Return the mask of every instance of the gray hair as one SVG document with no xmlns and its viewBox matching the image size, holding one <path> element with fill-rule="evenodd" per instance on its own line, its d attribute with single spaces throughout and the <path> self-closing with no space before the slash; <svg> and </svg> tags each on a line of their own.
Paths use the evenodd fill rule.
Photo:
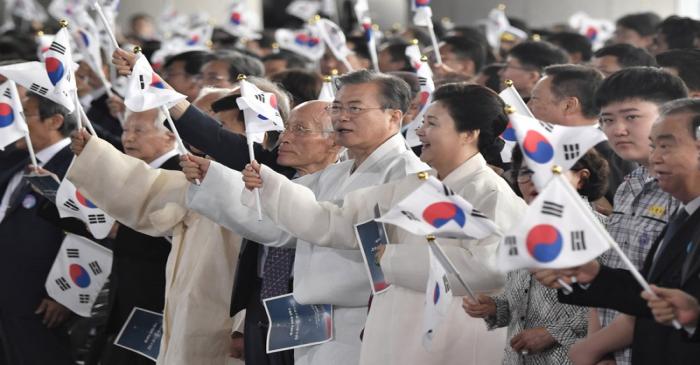
<svg viewBox="0 0 700 365">
<path fill-rule="evenodd" d="M 692 114 L 688 121 L 687 126 L 692 136 L 694 136 L 694 126 L 700 125 L 700 99 L 690 98 L 683 98 L 670 101 L 661 105 L 659 112 L 660 116 L 659 120 L 671 115 L 682 114 Z"/>
<path fill-rule="evenodd" d="M 158 111 L 153 121 L 153 125 L 157 131 L 164 133 L 170 131 L 165 125 L 167 119 L 166 115 L 160 107 L 156 109 L 150 109 L 143 112 L 154 110 Z M 124 121 L 129 120 L 130 116 L 136 112 L 129 110 L 127 107 L 124 117 Z"/>
<path fill-rule="evenodd" d="M 403 114 L 408 111 L 411 101 L 411 91 L 409 86 L 404 80 L 392 75 L 362 69 L 348 73 L 336 79 L 336 86 L 338 90 L 347 85 L 355 85 L 369 83 L 374 83 L 380 88 L 380 102 L 383 108 L 390 109 L 396 109 L 401 110 Z"/>
</svg>

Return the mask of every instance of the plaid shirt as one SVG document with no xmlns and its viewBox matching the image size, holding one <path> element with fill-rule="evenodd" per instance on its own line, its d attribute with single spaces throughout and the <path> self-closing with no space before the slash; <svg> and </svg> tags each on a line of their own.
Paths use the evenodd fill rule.
<svg viewBox="0 0 700 365">
<path fill-rule="evenodd" d="M 617 189 L 614 200 L 613 211 L 606 224 L 608 232 L 635 266 L 639 269 L 643 266 L 644 261 L 651 246 L 660 234 L 671 216 L 679 206 L 678 202 L 667 193 L 661 190 L 656 179 L 650 176 L 647 168 L 642 166 L 636 169 L 626 176 L 624 181 Z M 601 256 L 601 263 L 611 268 L 626 268 L 617 254 L 610 250 Z M 602 326 L 607 326 L 614 319 L 618 312 L 607 309 L 598 309 Z M 629 348 L 615 353 L 615 358 L 618 365 L 631 364 L 631 352 Z"/>
</svg>

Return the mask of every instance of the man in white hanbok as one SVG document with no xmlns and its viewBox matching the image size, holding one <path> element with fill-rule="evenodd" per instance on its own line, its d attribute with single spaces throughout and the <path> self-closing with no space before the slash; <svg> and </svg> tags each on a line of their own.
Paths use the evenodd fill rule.
<svg viewBox="0 0 700 365">
<path fill-rule="evenodd" d="M 316 246 L 307 241 L 298 240 L 282 231 L 268 220 L 256 221 L 256 213 L 240 204 L 240 196 L 243 186 L 240 173 L 212 163 L 205 175 L 188 174 L 188 179 L 201 178 L 201 186 L 191 185 L 187 200 L 190 207 L 247 238 L 271 246 L 296 246 L 294 273 L 294 298 L 302 304 L 332 304 L 334 308 L 334 337 L 332 341 L 319 345 L 297 349 L 295 353 L 296 364 L 342 364 L 355 365 L 360 361 L 360 335 L 365 323 L 370 292 L 361 255 L 358 250 L 347 250 Z M 428 168 L 407 147 L 399 131 L 403 114 L 410 102 L 410 91 L 406 83 L 396 78 L 363 70 L 351 73 L 339 78 L 340 88 L 333 103 L 329 109 L 334 127 L 336 143 L 347 148 L 353 159 L 336 164 L 316 173 L 299 178 L 294 181 L 311 189 L 321 201 L 340 201 L 351 191 L 396 180 Z"/>
</svg>

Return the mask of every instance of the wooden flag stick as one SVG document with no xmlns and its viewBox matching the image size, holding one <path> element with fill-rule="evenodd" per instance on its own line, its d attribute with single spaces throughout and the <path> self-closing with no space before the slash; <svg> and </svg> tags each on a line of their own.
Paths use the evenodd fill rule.
<svg viewBox="0 0 700 365">
<path fill-rule="evenodd" d="M 255 187 L 254 192 L 256 199 L 256 205 L 258 217 L 258 221 L 262 221 L 261 201 L 259 189 Z M 245 136 L 247 137 L 247 141 L 249 156 L 249 158 L 251 162 L 255 160 L 254 149 L 254 142 L 251 137 L 252 136 Z"/>
<path fill-rule="evenodd" d="M 431 40 L 433 47 L 434 55 L 435 53 L 436 64 L 442 64 L 442 61 L 441 56 L 439 50 L 439 45 L 434 29 L 433 25 L 432 20 L 428 20 L 428 28 Z"/>
<path fill-rule="evenodd" d="M 434 254 L 439 253 L 450 268 L 454 273 L 460 283 L 465 289 L 468 295 L 473 302 L 479 303 L 477 297 L 474 292 L 471 288 L 462 277 L 456 267 L 445 253 L 432 235 L 430 235 L 425 238 L 428 240 L 429 248 Z M 442 261 L 441 259 L 437 261 Z"/>
<path fill-rule="evenodd" d="M 115 50 L 119 48 L 119 45 L 109 22 L 107 19 L 101 6 L 99 3 L 99 0 L 94 0 L 92 4 L 93 8 L 97 13 L 101 20 L 114 46 Z"/>
</svg>

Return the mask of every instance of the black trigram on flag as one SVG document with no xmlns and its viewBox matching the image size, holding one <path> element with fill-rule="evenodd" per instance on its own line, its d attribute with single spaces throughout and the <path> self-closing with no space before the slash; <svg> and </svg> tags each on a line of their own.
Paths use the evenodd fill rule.
<svg viewBox="0 0 700 365">
<path fill-rule="evenodd" d="M 62 45 L 58 43 L 54 42 L 53 42 L 50 47 L 49 50 L 52 50 L 63 55 L 65 54 L 66 50 L 66 48 Z"/>
<path fill-rule="evenodd" d="M 68 199 L 63 205 L 65 207 L 71 210 L 76 212 L 80 210 L 79 208 L 72 199 Z"/>
<path fill-rule="evenodd" d="M 139 75 L 140 88 L 143 90 L 144 90 L 146 86 L 145 87 L 144 77 L 143 75 Z"/>
<path fill-rule="evenodd" d="M 90 224 L 105 223 L 106 221 L 105 215 L 103 214 L 92 214 L 88 215 L 88 223 Z"/>
<path fill-rule="evenodd" d="M 265 95 L 263 94 L 257 94 L 253 97 L 259 101 L 263 103 L 265 103 Z"/>
<path fill-rule="evenodd" d="M 567 144 L 563 145 L 564 155 L 565 158 L 568 162 L 568 160 L 577 159 L 580 155 L 581 153 L 579 144 L 575 143 L 577 144 Z"/>
<path fill-rule="evenodd" d="M 586 246 L 585 242 L 584 231 L 572 231 L 571 234 L 571 247 L 572 251 L 575 251 L 586 250 Z"/>
<path fill-rule="evenodd" d="M 427 85 L 427 78 L 423 77 L 418 77 L 419 83 L 420 86 L 423 87 Z"/>
<path fill-rule="evenodd" d="M 552 131 L 554 128 L 554 126 L 548 123 L 547 123 L 540 121 L 540 125 L 548 132 L 552 132 Z"/>
<path fill-rule="evenodd" d="M 401 212 L 404 216 L 410 220 L 415 221 L 422 221 L 416 217 L 412 212 L 408 211 L 406 211 L 402 210 Z"/>
<path fill-rule="evenodd" d="M 72 258 L 79 258 L 80 254 L 79 253 L 79 249 L 73 248 L 67 248 L 66 251 L 67 257 Z"/>
<path fill-rule="evenodd" d="M 541 213 L 551 215 L 562 218 L 561 217 L 563 216 L 563 212 L 564 206 L 563 205 L 548 201 L 545 201 L 542 208 Z"/>
<path fill-rule="evenodd" d="M 447 277 L 447 275 L 443 275 L 443 277 L 442 277 L 445 290 L 445 294 L 446 293 L 450 292 L 450 286 L 449 281 Z"/>
<path fill-rule="evenodd" d="M 71 288 L 70 284 L 68 282 L 64 277 L 61 277 L 57 279 L 56 278 L 55 282 L 62 291 L 65 291 Z"/>
<path fill-rule="evenodd" d="M 12 97 L 12 95 L 9 88 L 8 89 L 7 88 L 3 94 L 5 97 L 10 98 Z"/>
<path fill-rule="evenodd" d="M 79 301 L 81 304 L 85 304 L 89 303 L 90 299 L 90 295 L 88 294 L 79 294 Z"/>
<path fill-rule="evenodd" d="M 446 196 L 451 196 L 455 194 L 451 189 L 444 184 L 442 184 L 443 188 L 443 191 Z"/>
<path fill-rule="evenodd" d="M 477 217 L 479 218 L 488 219 L 488 217 L 484 215 L 484 214 L 477 210 L 476 209 L 472 209 L 471 214 L 471 216 Z"/>
<path fill-rule="evenodd" d="M 103 272 L 98 262 L 97 261 L 93 261 L 88 264 L 89 268 L 90 268 L 94 275 L 98 275 L 102 273 Z"/>
<path fill-rule="evenodd" d="M 46 88 L 39 85 L 35 83 L 32 83 L 30 86 L 30 90 L 33 92 L 41 95 L 44 96 L 48 93 L 49 90 Z"/>
<path fill-rule="evenodd" d="M 504 245 L 508 251 L 508 255 L 511 256 L 518 256 L 517 241 L 515 236 L 506 236 L 504 239 Z"/>
</svg>

